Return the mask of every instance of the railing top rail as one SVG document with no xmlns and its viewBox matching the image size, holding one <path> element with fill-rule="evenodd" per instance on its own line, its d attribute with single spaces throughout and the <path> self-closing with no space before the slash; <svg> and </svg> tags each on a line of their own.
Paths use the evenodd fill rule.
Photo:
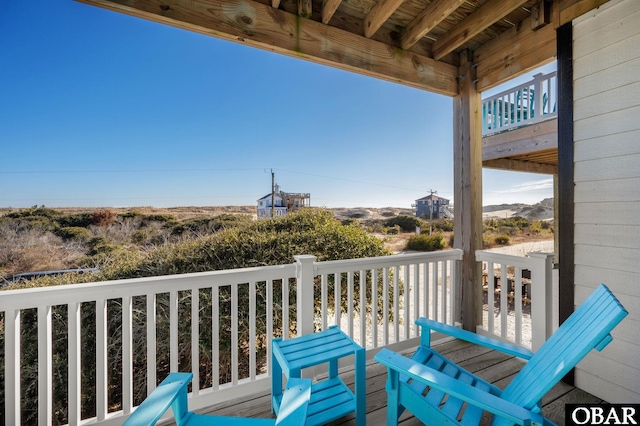
<svg viewBox="0 0 640 426">
<path fill-rule="evenodd" d="M 45 287 L 0 291 L 0 311 L 35 308 L 39 306 L 51 306 L 107 299 L 115 299 L 127 296 L 140 296 L 150 294 L 166 293 L 167 292 L 217 287 L 252 282 L 259 282 L 269 280 L 295 278 L 295 264 L 290 264 L 204 272 L 139 278 Z"/>
<path fill-rule="evenodd" d="M 476 250 L 476 260 L 490 262 L 498 264 L 505 264 L 511 266 L 526 268 L 531 266 L 531 258 L 522 256 L 512 255 L 482 250 Z"/>
<path fill-rule="evenodd" d="M 316 274 L 320 274 L 355 271 L 366 269 L 382 268 L 401 265 L 447 260 L 462 260 L 463 251 L 459 249 L 448 250 L 435 252 L 421 253 L 410 253 L 379 257 L 352 259 L 336 260 L 332 261 L 316 262 L 315 266 L 316 270 Z"/>
</svg>

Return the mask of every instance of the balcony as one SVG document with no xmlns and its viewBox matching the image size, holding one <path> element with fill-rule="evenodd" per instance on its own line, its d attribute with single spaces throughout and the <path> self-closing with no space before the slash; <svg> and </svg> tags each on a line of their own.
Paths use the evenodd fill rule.
<svg viewBox="0 0 640 426">
<path fill-rule="evenodd" d="M 556 174 L 558 162 L 557 149 L 557 82 L 556 71 L 548 74 L 535 74 L 533 79 L 482 100 L 482 137 L 483 148 L 482 153 L 483 167 L 538 173 Z"/>
<path fill-rule="evenodd" d="M 289 338 L 337 325 L 367 350 L 368 360 L 382 347 L 405 351 L 417 346 L 418 332 L 412 322 L 421 315 L 450 324 L 457 324 L 459 297 L 455 277 L 461 251 L 451 250 L 442 252 L 409 254 L 372 258 L 317 262 L 314 256 L 297 256 L 293 264 L 32 289 L 5 291 L 0 296 L 0 318 L 4 323 L 0 353 L 4 371 L 4 424 L 49 424 L 118 424 L 169 371 L 191 371 L 194 375 L 190 407 L 207 411 L 212 404 L 224 404 L 248 394 L 266 395 L 269 391 L 271 340 L 275 337 Z M 488 306 L 500 307 L 484 324 L 478 324 L 478 332 L 490 334 L 536 350 L 555 327 L 546 307 L 553 300 L 550 254 L 535 253 L 525 257 L 476 252 L 490 278 L 485 292 Z M 372 362 L 368 404 L 383 408 L 383 370 Z M 457 342 L 446 342 L 472 364 L 480 349 Z M 521 308 L 529 303 L 534 323 L 529 338 L 519 331 L 524 323 L 531 324 Z M 515 281 L 503 291 L 497 273 L 515 272 Z M 530 271 L 530 297 L 523 296 L 522 270 Z M 481 354 L 492 363 L 502 355 Z M 37 402 L 37 407 L 26 405 L 27 395 Z M 259 414 L 256 407 L 246 412 Z M 268 404 L 258 410 L 268 410 Z"/>
</svg>

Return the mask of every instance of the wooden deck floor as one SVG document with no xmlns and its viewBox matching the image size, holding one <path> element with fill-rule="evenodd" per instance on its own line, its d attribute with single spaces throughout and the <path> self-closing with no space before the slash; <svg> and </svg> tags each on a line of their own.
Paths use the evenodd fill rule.
<svg viewBox="0 0 640 426">
<path fill-rule="evenodd" d="M 500 388 L 504 388 L 523 365 L 523 361 L 498 352 L 457 340 L 437 344 L 438 351 L 470 371 L 493 383 Z M 385 368 L 372 360 L 367 365 L 367 426 L 386 425 L 386 400 L 385 383 L 387 374 Z M 564 425 L 565 403 L 597 403 L 601 400 L 581 390 L 560 382 L 543 398 L 543 414 L 559 425 Z M 252 417 L 271 417 L 269 402 L 271 396 L 267 393 L 248 396 L 225 403 L 210 407 L 207 413 L 220 415 Z M 406 426 L 423 424 L 408 413 L 406 411 L 401 418 L 401 425 Z M 353 416 L 347 416 L 330 424 L 332 425 L 356 425 Z M 353 388 L 353 371 L 344 371 L 341 375 L 346 384 Z M 491 420 L 487 418 L 482 424 L 489 424 Z"/>
</svg>

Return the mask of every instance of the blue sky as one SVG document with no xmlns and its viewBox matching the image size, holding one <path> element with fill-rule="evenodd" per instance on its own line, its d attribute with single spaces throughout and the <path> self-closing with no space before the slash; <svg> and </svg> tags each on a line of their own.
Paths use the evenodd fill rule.
<svg viewBox="0 0 640 426">
<path fill-rule="evenodd" d="M 408 207 L 432 188 L 445 198 L 453 198 L 452 102 L 449 98 L 165 26 L 68 0 L 2 0 L 0 10 L 0 207 L 59 206 L 123 206 L 250 205 L 270 191 L 272 168 L 283 191 L 310 192 L 313 206 L 340 207 Z M 516 202 L 534 203 L 552 195 L 551 176 L 484 170 L 483 205 Z"/>
</svg>

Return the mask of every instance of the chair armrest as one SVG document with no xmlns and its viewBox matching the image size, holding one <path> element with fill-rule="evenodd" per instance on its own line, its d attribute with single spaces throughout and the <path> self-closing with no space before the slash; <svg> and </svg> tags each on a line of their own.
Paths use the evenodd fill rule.
<svg viewBox="0 0 640 426">
<path fill-rule="evenodd" d="M 285 426 L 296 426 L 305 424 L 307 417 L 307 412 L 311 394 L 311 380 L 300 378 L 289 378 L 286 388 L 284 392 L 282 401 L 275 424 Z"/>
<path fill-rule="evenodd" d="M 374 358 L 378 362 L 384 365 L 388 368 L 434 388 L 442 391 L 454 397 L 520 425 L 544 424 L 544 419 L 542 415 L 513 404 L 487 392 L 482 391 L 474 387 L 459 381 L 447 375 L 387 349 L 383 348 Z"/>
<path fill-rule="evenodd" d="M 528 360 L 535 354 L 531 351 L 521 347 L 474 333 L 449 325 L 425 318 L 420 317 L 415 323 L 422 328 L 422 333 L 430 332 L 424 329 L 432 330 L 449 335 L 458 339 L 464 340 L 475 344 L 493 349 L 511 355 Z"/>
<path fill-rule="evenodd" d="M 153 426 L 162 416 L 180 397 L 184 398 L 186 402 L 187 387 L 194 375 L 190 373 L 171 373 L 162 382 L 135 410 L 127 419 L 122 426 Z M 181 419 L 179 413 L 174 414 L 179 425 Z"/>
</svg>

